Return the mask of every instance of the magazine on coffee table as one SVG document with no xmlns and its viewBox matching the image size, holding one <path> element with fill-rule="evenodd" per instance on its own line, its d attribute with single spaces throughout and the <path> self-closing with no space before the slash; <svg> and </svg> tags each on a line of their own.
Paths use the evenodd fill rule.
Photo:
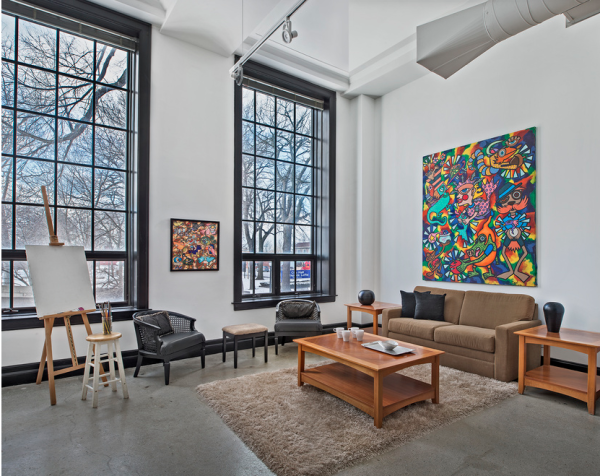
<svg viewBox="0 0 600 476">
<path fill-rule="evenodd" d="M 397 346 L 391 350 L 387 350 L 380 344 L 381 340 L 368 343 L 362 344 L 363 347 L 385 353 L 390 355 L 399 356 L 404 354 L 413 352 L 415 349 L 406 348 L 401 346 Z"/>
</svg>

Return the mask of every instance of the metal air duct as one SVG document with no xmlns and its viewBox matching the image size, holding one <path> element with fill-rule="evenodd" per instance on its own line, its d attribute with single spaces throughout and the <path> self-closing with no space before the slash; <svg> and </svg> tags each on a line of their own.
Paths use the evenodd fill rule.
<svg viewBox="0 0 600 476">
<path fill-rule="evenodd" d="M 597 6 L 586 9 L 594 14 L 600 13 L 600 0 L 489 0 L 481 4 L 417 27 L 417 62 L 433 72 L 446 79 L 470 62 L 499 42 L 504 40 L 553 17 L 564 13 L 567 18 L 571 18 L 567 12 L 584 4 Z"/>
</svg>

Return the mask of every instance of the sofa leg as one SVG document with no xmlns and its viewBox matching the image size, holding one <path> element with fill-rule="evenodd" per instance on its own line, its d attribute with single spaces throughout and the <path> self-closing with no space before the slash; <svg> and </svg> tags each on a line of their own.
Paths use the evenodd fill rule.
<svg viewBox="0 0 600 476">
<path fill-rule="evenodd" d="M 136 368 L 133 377 L 135 378 L 138 376 L 142 362 L 143 362 L 143 356 L 140 354 L 139 353 L 137 359 Z"/>
<path fill-rule="evenodd" d="M 164 369 L 165 385 L 169 385 L 170 375 L 170 362 L 168 361 L 164 361 L 163 363 Z"/>
</svg>

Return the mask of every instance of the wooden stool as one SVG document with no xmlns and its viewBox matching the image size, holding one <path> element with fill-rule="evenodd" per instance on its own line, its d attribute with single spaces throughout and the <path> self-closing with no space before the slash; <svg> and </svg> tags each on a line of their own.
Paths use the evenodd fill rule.
<svg viewBox="0 0 600 476">
<path fill-rule="evenodd" d="M 226 349 L 227 337 L 233 338 L 234 342 L 234 368 L 237 368 L 237 359 L 238 341 L 251 338 L 252 340 L 252 356 L 255 357 L 255 343 L 256 337 L 264 337 L 264 352 L 265 362 L 268 362 L 268 328 L 258 324 L 251 323 L 249 324 L 243 324 L 227 326 L 222 328 L 223 334 L 223 362 L 226 362 Z"/>
<path fill-rule="evenodd" d="M 85 366 L 82 393 L 82 400 L 86 400 L 88 388 L 93 391 L 93 408 L 97 408 L 98 404 L 98 398 L 99 382 L 100 378 L 109 375 L 110 379 L 105 384 L 111 383 L 113 393 L 117 391 L 117 386 L 116 382 L 120 381 L 122 386 L 123 396 L 125 399 L 129 398 L 119 341 L 123 334 L 117 332 L 113 332 L 109 335 L 99 334 L 93 334 L 86 337 L 86 339 L 89 343 Z M 109 364 L 109 374 L 104 373 L 100 375 L 101 364 L 106 362 Z M 101 346 L 107 344 L 107 349 L 106 360 L 102 360 Z M 119 378 L 115 378 L 115 359 L 119 367 Z M 90 377 L 90 367 L 94 367 L 94 372 L 93 377 Z M 89 379 L 93 379 L 93 386 L 88 385 Z M 94 362 L 92 362 L 92 355 L 94 355 Z M 113 351 L 113 342 L 115 348 Z"/>
</svg>

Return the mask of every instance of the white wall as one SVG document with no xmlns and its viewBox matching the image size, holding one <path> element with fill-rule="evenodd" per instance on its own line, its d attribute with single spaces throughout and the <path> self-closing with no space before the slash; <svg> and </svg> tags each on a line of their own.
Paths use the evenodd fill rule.
<svg viewBox="0 0 600 476">
<path fill-rule="evenodd" d="M 565 307 L 564 327 L 600 332 L 600 309 L 598 305 L 600 255 L 596 242 L 600 227 L 597 217 L 600 137 L 600 15 L 568 29 L 564 28 L 564 18 L 558 17 L 497 45 L 448 80 L 430 74 L 382 98 L 381 252 L 382 300 L 398 302 L 400 289 L 409 290 L 423 283 L 421 271 L 422 195 L 422 156 L 532 126 L 537 126 L 537 158 L 538 288 L 438 283 L 442 287 L 512 293 L 528 293 L 542 306 L 547 301 L 560 301 Z M 581 354 L 565 353 L 553 348 L 553 356 L 584 362 Z"/>
</svg>

